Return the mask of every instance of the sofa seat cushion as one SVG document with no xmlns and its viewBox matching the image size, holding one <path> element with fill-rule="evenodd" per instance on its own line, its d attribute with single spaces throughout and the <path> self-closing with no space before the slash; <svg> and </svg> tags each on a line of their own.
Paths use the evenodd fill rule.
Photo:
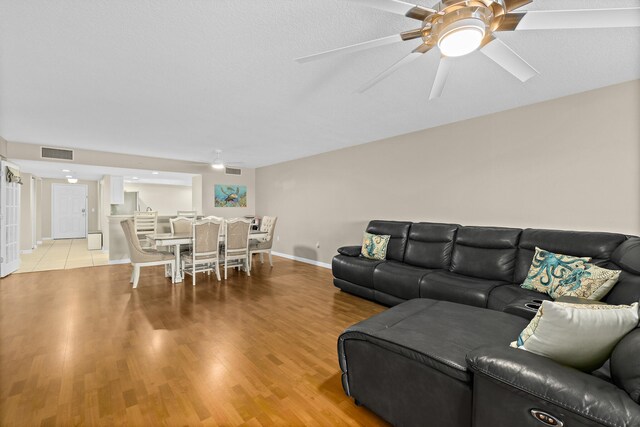
<svg viewBox="0 0 640 427">
<path fill-rule="evenodd" d="M 376 266 L 385 261 L 367 259 L 362 257 L 353 257 L 342 255 L 338 255 L 333 258 L 332 265 L 332 269 L 334 277 L 362 286 L 373 289 L 373 273 Z"/>
<path fill-rule="evenodd" d="M 412 266 L 394 261 L 390 261 L 378 265 L 375 269 L 373 275 L 373 285 L 375 290 L 407 300 L 415 298 L 419 298 L 419 283 L 423 276 L 433 271 L 428 269 Z"/>
<path fill-rule="evenodd" d="M 524 289 L 515 283 L 507 285 L 496 287 L 491 290 L 488 301 L 487 308 L 500 311 L 503 311 L 507 306 L 517 304 L 523 305 L 534 300 L 551 300 L 551 296 L 536 291 Z"/>
<path fill-rule="evenodd" d="M 447 301 L 479 307 L 487 307 L 487 302 L 492 289 L 507 283 L 497 280 L 486 280 L 462 275 L 444 271 L 438 271 L 423 277 L 420 282 L 420 297 Z"/>
<path fill-rule="evenodd" d="M 346 329 L 339 339 L 340 364 L 343 372 L 348 373 L 349 355 L 344 353 L 344 343 L 348 340 L 358 340 L 365 341 L 388 350 L 392 353 L 418 362 L 458 380 L 469 383 L 472 379 L 465 360 L 467 353 L 482 345 L 491 344 L 507 346 L 521 331 L 528 324 L 527 320 L 504 313 L 442 301 L 426 299 L 415 299 L 401 304 Z"/>
</svg>

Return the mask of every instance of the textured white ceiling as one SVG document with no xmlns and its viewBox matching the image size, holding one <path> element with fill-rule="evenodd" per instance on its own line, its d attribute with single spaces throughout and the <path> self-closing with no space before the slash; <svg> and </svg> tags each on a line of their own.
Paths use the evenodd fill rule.
<svg viewBox="0 0 640 427">
<path fill-rule="evenodd" d="M 293 58 L 418 27 L 416 21 L 340 0 L 0 0 L 0 135 L 14 141 L 199 161 L 212 161 L 215 149 L 223 149 L 225 160 L 253 167 L 271 164 L 474 117 L 634 79 L 640 78 L 640 29 L 566 30 L 501 33 L 499 37 L 541 73 L 523 84 L 478 52 L 456 60 L 442 98 L 428 102 L 428 94 L 436 69 L 437 55 L 426 55 L 361 96 L 354 90 L 408 52 L 419 42 L 415 41 L 300 66 Z M 537 0 L 522 10 L 640 6 L 640 0 Z M 417 3 L 431 6 L 431 0 Z"/>
<path fill-rule="evenodd" d="M 11 159 L 20 167 L 21 172 L 31 173 L 41 178 L 64 179 L 67 175 L 71 175 L 76 178 L 83 180 L 100 180 L 103 176 L 108 175 L 123 176 L 126 182 L 145 184 L 154 184 L 192 186 L 192 174 L 172 172 L 110 167 L 70 163 Z M 68 170 L 71 172 L 63 172 L 63 170 Z M 152 173 L 157 171 L 157 175 Z"/>
</svg>

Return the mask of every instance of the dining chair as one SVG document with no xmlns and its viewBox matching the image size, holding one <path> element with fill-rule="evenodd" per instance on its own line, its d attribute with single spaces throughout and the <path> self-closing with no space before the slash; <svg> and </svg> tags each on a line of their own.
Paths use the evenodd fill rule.
<svg viewBox="0 0 640 427">
<path fill-rule="evenodd" d="M 215 271 L 216 276 L 218 281 L 220 281 L 219 262 L 219 253 L 220 237 L 223 221 L 207 218 L 198 221 L 194 221 L 192 225 L 193 246 L 192 251 L 182 254 L 181 258 L 182 272 L 192 275 L 192 283 L 195 287 L 197 273 Z"/>
<path fill-rule="evenodd" d="M 165 276 L 166 274 L 166 267 L 170 266 L 170 276 L 173 284 L 175 283 L 176 265 L 175 258 L 173 254 L 163 252 L 155 250 L 146 250 L 141 247 L 140 242 L 136 234 L 135 226 L 133 220 L 129 219 L 120 222 L 125 236 L 129 250 L 131 263 L 133 267 L 130 283 L 133 283 L 133 288 L 137 288 L 140 275 L 140 271 L 141 267 L 161 265 L 165 265 Z"/>
<path fill-rule="evenodd" d="M 250 276 L 249 251 L 248 253 L 249 246 L 250 220 L 243 218 L 235 218 L 224 221 L 224 269 L 225 281 L 227 278 L 227 268 L 244 268 L 248 276 Z"/>
<path fill-rule="evenodd" d="M 191 218 L 181 216 L 174 218 L 170 218 L 170 224 L 171 234 L 187 234 L 191 235 L 192 231 L 192 227 L 194 220 Z"/>
<path fill-rule="evenodd" d="M 177 216 L 180 217 L 185 217 L 195 219 L 197 216 L 197 211 L 191 210 L 186 211 L 178 210 L 177 212 Z"/>
<path fill-rule="evenodd" d="M 146 236 L 150 234 L 157 234 L 157 223 L 158 211 L 135 211 L 134 214 L 134 226 L 135 234 L 138 238 L 144 248 L 151 248 L 151 244 L 148 244 L 146 240 Z"/>
<path fill-rule="evenodd" d="M 255 241 L 250 243 L 249 249 L 250 257 L 250 269 L 252 265 L 252 256 L 257 253 L 259 253 L 261 263 L 264 263 L 264 253 L 268 253 L 270 266 L 273 266 L 271 248 L 272 250 L 273 239 L 275 227 L 277 221 L 277 217 L 265 216 L 262 219 L 260 226 L 260 231 L 268 234 L 264 237 L 260 238 Z"/>
</svg>

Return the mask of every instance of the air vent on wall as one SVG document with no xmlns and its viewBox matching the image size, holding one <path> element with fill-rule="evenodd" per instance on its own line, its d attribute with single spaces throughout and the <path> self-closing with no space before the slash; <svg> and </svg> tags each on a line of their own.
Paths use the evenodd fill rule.
<svg viewBox="0 0 640 427">
<path fill-rule="evenodd" d="M 241 175 L 242 173 L 242 169 L 238 168 L 226 167 L 225 170 L 225 174 L 230 175 Z"/>
<path fill-rule="evenodd" d="M 41 147 L 41 157 L 43 158 L 61 160 L 66 160 L 73 161 L 74 155 L 73 150 L 67 149 L 54 148 L 46 147 Z"/>
</svg>

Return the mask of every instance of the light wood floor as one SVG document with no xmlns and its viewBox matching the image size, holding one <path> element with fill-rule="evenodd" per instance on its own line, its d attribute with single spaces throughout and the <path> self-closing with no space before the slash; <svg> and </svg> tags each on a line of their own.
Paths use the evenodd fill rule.
<svg viewBox="0 0 640 427">
<path fill-rule="evenodd" d="M 250 278 L 232 270 L 226 283 L 201 275 L 195 288 L 187 277 L 185 284 L 174 286 L 165 278 L 161 267 L 143 268 L 138 290 L 132 290 L 129 284 L 130 266 L 122 265 L 15 274 L 0 280 L 0 426 L 129 425 L 133 426 L 188 425 L 361 425 L 372 426 L 385 424 L 371 412 L 355 405 L 342 391 L 336 351 L 337 336 L 347 326 L 383 310 L 381 306 L 338 291 L 332 286 L 330 270 L 275 257 L 273 269 L 257 262 Z"/>
</svg>

